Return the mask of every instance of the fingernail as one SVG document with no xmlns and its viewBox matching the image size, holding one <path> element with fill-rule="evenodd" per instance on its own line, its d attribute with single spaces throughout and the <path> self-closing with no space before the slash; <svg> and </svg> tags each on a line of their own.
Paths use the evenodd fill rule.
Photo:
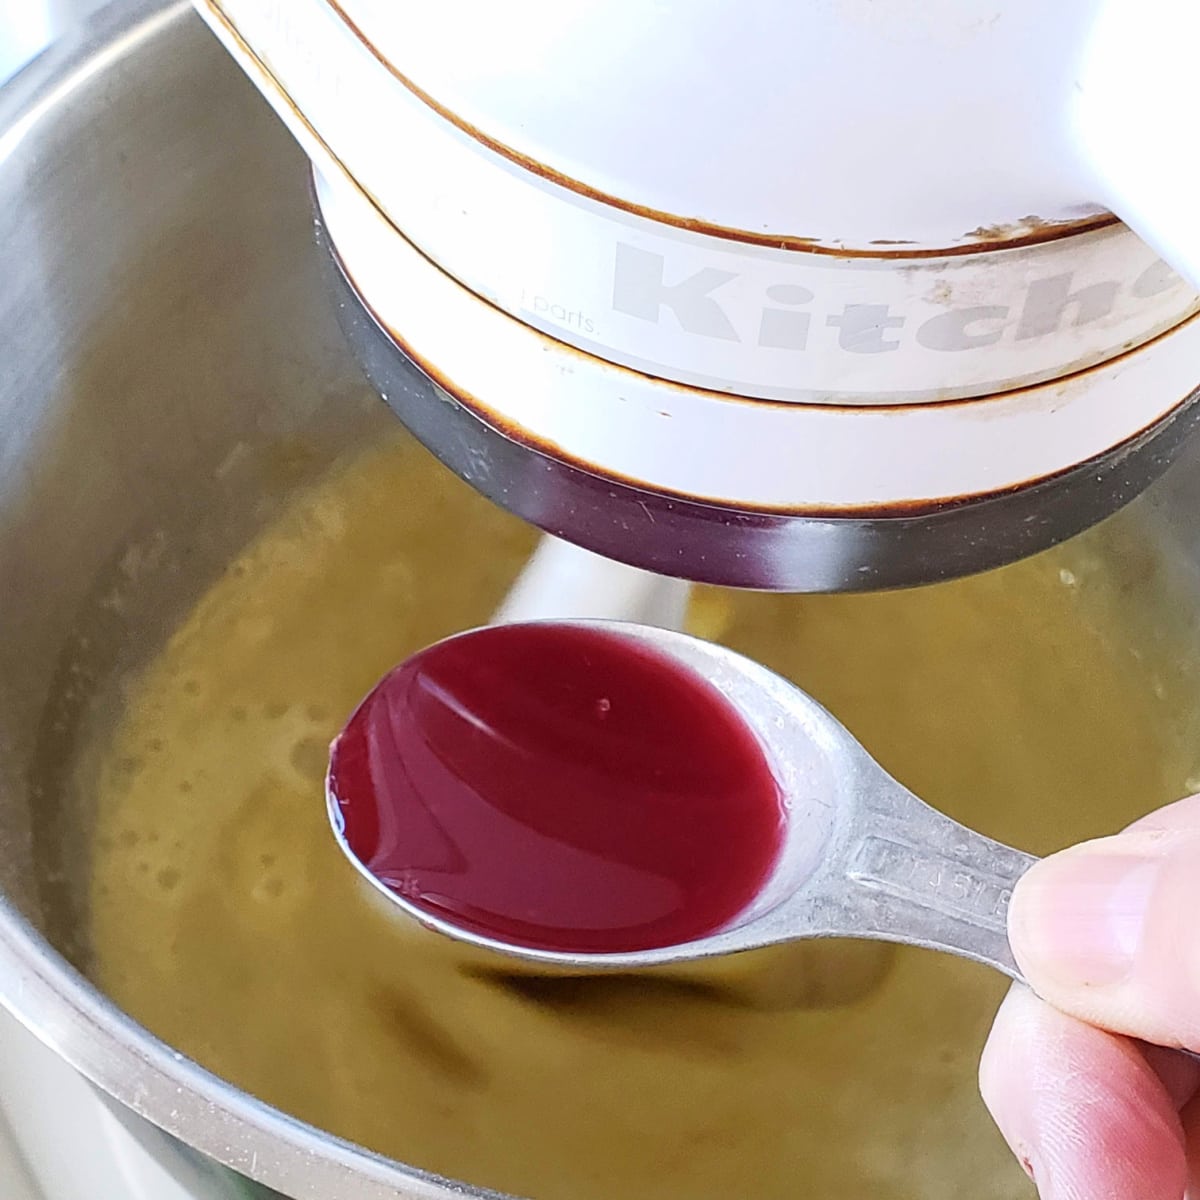
<svg viewBox="0 0 1200 1200">
<path fill-rule="evenodd" d="M 1051 978 L 1062 987 L 1103 986 L 1119 983 L 1129 976 L 1141 945 L 1147 909 L 1158 876 L 1159 860 L 1114 853 L 1109 850 L 1082 848 L 1049 858 L 1034 866 L 1016 887 L 1010 912 L 1010 936 L 1015 956 L 1036 991 L 1038 978 Z"/>
</svg>

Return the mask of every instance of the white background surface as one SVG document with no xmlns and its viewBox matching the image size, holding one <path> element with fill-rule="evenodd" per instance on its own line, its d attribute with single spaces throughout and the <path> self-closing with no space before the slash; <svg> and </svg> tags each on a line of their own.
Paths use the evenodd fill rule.
<svg viewBox="0 0 1200 1200">
<path fill-rule="evenodd" d="M 7 78 L 48 43 L 57 31 L 88 12 L 102 6 L 105 0 L 0 0 L 0 82 Z"/>
<path fill-rule="evenodd" d="M 15 1143 L 7 1122 L 0 1112 L 0 1194 L 8 1200 L 42 1200 L 41 1194 L 35 1191 L 23 1159 Z M 1 1020 L 10 1020 L 6 1014 L 0 1014 Z"/>
</svg>

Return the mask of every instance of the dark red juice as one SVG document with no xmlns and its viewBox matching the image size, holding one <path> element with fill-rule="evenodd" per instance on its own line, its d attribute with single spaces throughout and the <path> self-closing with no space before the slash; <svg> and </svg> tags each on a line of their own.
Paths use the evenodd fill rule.
<svg viewBox="0 0 1200 1200">
<path fill-rule="evenodd" d="M 421 909 L 471 931 L 531 948 L 598 953 L 644 949 L 689 941 L 723 926 L 753 899 L 776 861 L 782 841 L 783 809 L 780 789 L 756 737 L 714 686 L 633 640 L 567 624 L 494 626 L 435 645 L 396 668 L 368 695 L 332 748 L 329 784 L 351 851 L 373 875 Z"/>
</svg>

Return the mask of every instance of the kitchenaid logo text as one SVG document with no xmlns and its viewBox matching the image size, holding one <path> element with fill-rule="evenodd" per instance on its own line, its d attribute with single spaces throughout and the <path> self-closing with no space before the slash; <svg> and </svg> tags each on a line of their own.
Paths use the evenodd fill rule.
<svg viewBox="0 0 1200 1200">
<path fill-rule="evenodd" d="M 937 297 L 938 285 L 934 284 L 930 303 L 944 310 L 914 319 L 886 303 L 848 302 L 835 311 L 821 311 L 817 294 L 801 284 L 783 281 L 766 285 L 752 312 L 735 311 L 730 298 L 731 286 L 743 277 L 737 272 L 708 266 L 689 274 L 671 271 L 665 256 L 624 243 L 617 243 L 611 304 L 616 312 L 658 324 L 666 313 L 683 332 L 704 338 L 789 351 L 805 351 L 821 328 L 837 331 L 820 340 L 823 349 L 831 343 L 851 354 L 874 355 L 897 351 L 909 340 L 929 351 L 956 352 L 987 348 L 1009 335 L 1019 343 L 1103 321 L 1130 300 L 1143 301 L 1185 285 L 1163 261 L 1154 262 L 1131 281 L 1109 279 L 1077 284 L 1074 272 L 1047 275 L 1032 282 L 1010 303 L 971 304 L 958 307 Z M 949 284 L 940 287 L 949 295 Z"/>
</svg>

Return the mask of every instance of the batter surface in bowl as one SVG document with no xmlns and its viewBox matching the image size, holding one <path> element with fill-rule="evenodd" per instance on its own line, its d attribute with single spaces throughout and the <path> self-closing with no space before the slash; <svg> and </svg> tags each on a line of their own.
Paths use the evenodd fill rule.
<svg viewBox="0 0 1200 1200">
<path fill-rule="evenodd" d="M 976 1096 L 976 1058 L 1005 982 L 966 962 L 867 945 L 809 947 L 720 964 L 707 976 L 550 979 L 472 953 L 406 923 L 363 885 L 330 836 L 321 786 L 328 743 L 356 703 L 386 669 L 431 640 L 487 619 L 532 546 L 532 537 L 405 442 L 375 450 L 303 497 L 229 568 L 131 688 L 117 734 L 103 754 L 91 893 L 92 958 L 99 985 L 155 1033 L 239 1086 L 312 1123 L 424 1169 L 543 1200 L 791 1200 L 800 1194 L 830 1200 L 1009 1200 L 1029 1193 Z M 1158 603 L 1138 569 L 1119 579 L 1106 565 L 1122 547 L 1102 533 L 1025 564 L 963 582 L 894 595 L 800 598 L 700 590 L 692 611 L 693 630 L 755 656 L 812 691 L 904 782 L 961 820 L 1039 852 L 1108 830 L 1181 793 L 1193 762 L 1187 679 L 1122 615 Z"/>
</svg>

